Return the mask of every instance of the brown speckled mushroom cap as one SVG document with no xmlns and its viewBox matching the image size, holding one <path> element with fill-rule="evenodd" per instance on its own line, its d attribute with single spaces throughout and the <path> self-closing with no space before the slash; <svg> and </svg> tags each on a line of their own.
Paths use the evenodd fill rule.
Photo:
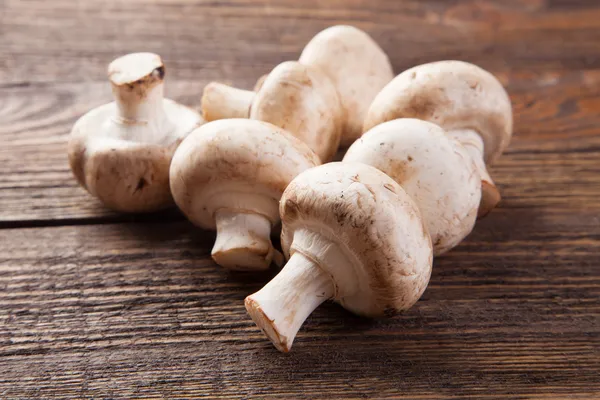
<svg viewBox="0 0 600 400">
<path fill-rule="evenodd" d="M 250 119 L 268 122 L 288 131 L 308 145 L 324 162 L 331 160 L 338 149 L 342 130 L 343 114 L 337 92 L 331 81 L 324 73 L 317 69 L 311 68 L 294 61 L 288 61 L 277 66 L 265 79 L 255 97 L 250 110 Z"/>
<path fill-rule="evenodd" d="M 341 142 L 342 146 L 348 146 L 362 134 L 362 127 L 368 108 L 379 91 L 393 79 L 393 71 L 387 55 L 369 35 L 361 30 L 351 26 L 340 25 L 327 28 L 316 35 L 305 47 L 299 59 L 300 63 L 319 68 L 331 78 L 339 94 L 345 114 L 345 121 Z"/>
<path fill-rule="evenodd" d="M 416 302 L 426 288 L 431 273 L 432 255 L 431 241 L 416 205 L 398 184 L 382 172 L 373 167 L 358 163 L 330 163 L 304 172 L 293 180 L 283 194 L 280 204 L 280 212 L 282 220 L 282 247 L 287 257 L 298 251 L 330 274 L 335 286 L 334 299 L 347 309 L 359 315 L 374 317 L 389 315 L 408 308 Z"/>
<path fill-rule="evenodd" d="M 202 124 L 203 120 L 197 112 L 163 97 L 164 66 L 159 56 L 151 53 L 135 53 L 118 58 L 110 64 L 108 71 L 116 101 L 96 108 L 81 117 L 72 128 L 68 149 L 70 166 L 79 183 L 107 206 L 116 210 L 130 212 L 152 211 L 166 207 L 172 204 L 168 178 L 171 157 L 179 142 L 196 127 Z"/>
<path fill-rule="evenodd" d="M 378 168 L 396 181 L 406 191 L 419 207 L 432 241 L 435 255 L 441 254 L 455 246 L 470 233 L 475 223 L 481 196 L 481 182 L 474 163 L 468 153 L 458 142 L 446 135 L 445 131 L 433 123 L 415 119 L 396 119 L 376 126 L 366 133 L 349 148 L 343 160 L 345 162 L 361 162 Z"/>
<path fill-rule="evenodd" d="M 502 85 L 492 74 L 475 65 L 460 61 L 441 61 L 422 65 L 406 70 L 391 81 L 376 97 L 370 107 L 362 130 L 367 131 L 376 125 L 398 118 L 417 118 L 435 123 L 447 131 L 469 129 L 476 131 L 483 138 L 485 162 L 492 162 L 508 146 L 512 133 L 512 111 L 510 99 Z"/>
</svg>

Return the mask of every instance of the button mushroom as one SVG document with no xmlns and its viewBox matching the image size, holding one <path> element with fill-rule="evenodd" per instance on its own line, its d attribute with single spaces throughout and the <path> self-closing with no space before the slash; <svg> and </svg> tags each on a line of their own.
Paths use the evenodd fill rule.
<svg viewBox="0 0 600 400">
<path fill-rule="evenodd" d="M 360 163 L 331 163 L 303 172 L 293 180 L 285 191 L 280 202 L 280 213 L 282 221 L 281 247 L 289 260 L 279 274 L 259 291 L 245 298 L 245 306 L 251 317 L 280 351 L 289 352 L 295 336 L 305 319 L 324 301 L 332 299 L 356 314 L 369 317 L 389 316 L 409 308 L 419 299 L 426 287 L 431 273 L 432 257 L 431 242 L 417 207 L 412 200 L 396 182 L 376 168 Z"/>
<path fill-rule="evenodd" d="M 149 53 L 135 53 L 118 58 L 109 65 L 108 74 L 116 101 L 96 108 L 81 117 L 73 127 L 68 146 L 70 166 L 77 180 L 88 192 L 97 197 L 107 206 L 118 211 L 135 212 L 151 211 L 163 208 L 173 203 L 169 187 L 169 166 L 173 152 L 184 137 L 203 122 L 200 115 L 195 111 L 163 97 L 165 68 L 160 56 Z"/>
<path fill-rule="evenodd" d="M 340 141 L 343 122 L 343 113 L 337 92 L 330 79 L 319 69 L 311 68 L 294 61 L 289 61 L 278 65 L 273 71 L 256 84 L 261 89 L 256 92 L 241 90 L 218 83 L 210 83 L 204 90 L 202 101 L 203 114 L 209 121 L 229 117 L 248 117 L 254 120 L 268 122 L 289 132 L 304 142 L 324 161 L 330 161 L 337 151 Z"/>
<path fill-rule="evenodd" d="M 288 61 L 277 66 L 266 78 L 254 98 L 250 111 L 250 118 L 271 123 L 288 131 L 308 145 L 323 161 L 331 161 L 339 146 L 343 121 L 343 113 L 338 95 L 331 81 L 320 69 L 308 67 L 298 62 Z"/>
<path fill-rule="evenodd" d="M 361 135 L 363 120 L 370 104 L 377 94 L 393 77 L 393 71 L 387 55 L 367 33 L 350 26 L 333 26 L 317 34 L 305 47 L 298 61 L 307 68 L 303 72 L 310 76 L 315 76 L 318 70 L 329 78 L 340 100 L 342 109 L 341 144 L 346 147 Z M 208 120 L 236 117 L 252 117 L 252 111 L 257 106 L 253 99 L 256 92 L 237 89 L 219 83 L 211 83 L 205 88 L 202 100 L 203 115 Z M 262 76 L 256 84 L 255 90 L 259 95 L 267 81 L 276 82 L 274 77 L 266 78 Z M 337 107 L 329 95 L 323 97 L 329 101 L 329 110 L 323 115 L 338 114 Z M 279 85 L 271 86 L 268 90 L 292 85 L 297 81 L 293 79 L 289 82 L 281 78 Z M 322 110 L 313 110 L 309 108 L 300 113 L 306 115 L 319 114 Z M 293 95 L 283 106 L 293 106 Z M 286 98 L 287 93 L 277 93 L 280 100 Z M 311 137 L 307 143 L 319 154 L 319 149 L 312 146 Z M 273 104 L 262 102 L 262 108 L 268 107 Z M 299 74 L 302 68 L 296 65 L 295 69 Z M 305 135 L 297 134 L 301 139 L 306 140 Z M 295 125 L 301 124 L 302 119 L 297 119 Z M 321 156 L 325 162 L 329 159 Z M 293 111 L 287 107 L 288 113 Z M 304 87 L 305 92 L 310 88 Z M 281 72 L 276 69 L 270 75 L 274 72 Z M 320 86 L 325 86 L 323 81 Z"/>
<path fill-rule="evenodd" d="M 371 103 L 381 89 L 393 79 L 394 75 L 392 67 L 386 54 L 374 40 L 365 32 L 354 27 L 341 25 L 328 28 L 317 34 L 305 47 L 299 59 L 300 63 L 321 69 L 331 78 L 339 94 L 345 114 L 345 124 L 343 130 L 341 143 L 344 147 L 348 146 L 361 136 L 364 119 Z"/>
<path fill-rule="evenodd" d="M 415 118 L 433 122 L 440 126 L 452 137 L 456 139 L 464 146 L 475 162 L 482 180 L 482 197 L 478 216 L 483 216 L 496 206 L 500 199 L 500 195 L 486 168 L 486 163 L 491 163 L 502 153 L 509 143 L 512 133 L 512 109 L 510 99 L 502 85 L 492 74 L 474 65 L 459 61 L 442 61 L 417 66 L 402 73 L 392 80 L 377 96 L 371 105 L 364 123 L 364 132 L 383 122 L 399 118 Z"/>
<path fill-rule="evenodd" d="M 259 270 L 268 268 L 272 261 L 282 263 L 270 240 L 271 227 L 279 221 L 278 202 L 288 183 L 301 172 L 319 164 L 318 158 L 305 144 L 285 131 L 269 123 L 244 119 L 228 119 L 207 123 L 190 134 L 181 144 L 174 155 L 170 171 L 171 190 L 177 205 L 193 223 L 205 229 L 217 230 L 217 237 L 211 256 L 221 266 L 236 270 Z"/>
<path fill-rule="evenodd" d="M 343 160 L 345 162 L 361 162 L 378 168 L 396 181 L 415 202 L 419 208 L 433 244 L 434 255 L 439 255 L 455 246 L 470 233 L 475 223 L 481 196 L 481 182 L 475 166 L 466 150 L 455 140 L 446 135 L 443 129 L 432 123 L 415 119 L 396 119 L 376 126 L 367 132 L 349 148 Z"/>
</svg>

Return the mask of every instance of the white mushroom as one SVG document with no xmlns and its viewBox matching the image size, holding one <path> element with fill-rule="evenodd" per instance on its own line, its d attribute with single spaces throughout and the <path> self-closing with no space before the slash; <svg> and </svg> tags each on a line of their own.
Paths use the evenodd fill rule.
<svg viewBox="0 0 600 400">
<path fill-rule="evenodd" d="M 343 122 L 343 113 L 338 95 L 331 81 L 320 69 L 310 68 L 298 62 L 290 61 L 278 65 L 265 79 L 261 86 L 261 90 L 256 93 L 250 111 L 250 119 L 268 122 L 286 130 L 304 142 L 319 156 L 322 161 L 330 161 L 336 153 L 339 146 Z"/>
<path fill-rule="evenodd" d="M 152 211 L 171 205 L 172 201 L 168 182 L 169 166 L 173 152 L 184 137 L 203 122 L 198 113 L 173 101 L 163 97 L 165 68 L 159 56 L 151 53 L 135 53 L 118 58 L 109 65 L 108 73 L 116 101 L 96 108 L 81 117 L 73 127 L 68 147 L 70 165 L 79 183 L 108 207 L 121 211 L 135 212 Z"/>
<path fill-rule="evenodd" d="M 304 171 L 293 180 L 285 191 L 280 202 L 280 213 L 282 220 L 282 248 L 289 261 L 278 275 L 259 291 L 247 297 L 245 301 L 247 310 L 253 319 L 280 351 L 288 352 L 298 330 L 306 318 L 324 301 L 333 299 L 347 309 L 362 316 L 375 317 L 389 316 L 413 306 L 425 289 L 431 273 L 432 257 L 431 241 L 416 205 L 398 184 L 382 172 L 368 165 L 357 163 L 331 163 Z"/>
<path fill-rule="evenodd" d="M 279 222 L 278 206 L 281 195 L 291 180 L 301 172 L 319 164 L 318 157 L 303 143 L 285 131 L 271 124 L 247 119 L 228 119 L 207 123 L 190 134 L 180 145 L 173 158 L 170 173 L 171 188 L 176 204 L 193 223 L 205 229 L 217 230 L 217 238 L 211 255 L 220 266 L 237 270 L 254 270 L 267 269 L 272 261 L 282 264 L 271 242 L 270 235 L 272 226 Z"/>
<path fill-rule="evenodd" d="M 352 26 L 339 25 L 330 27 L 317 34 L 305 47 L 298 61 L 305 65 L 318 68 L 325 72 L 332 80 L 338 92 L 345 114 L 345 122 L 342 135 L 341 145 L 345 147 L 350 145 L 361 136 L 364 119 L 371 103 L 381 89 L 393 79 L 394 75 L 392 67 L 386 54 L 374 40 L 365 32 Z"/>
<path fill-rule="evenodd" d="M 500 195 L 486 168 L 486 163 L 491 163 L 502 153 L 509 143 L 512 133 L 512 109 L 510 99 L 502 85 L 492 74 L 474 65 L 459 61 L 442 61 L 422 65 L 409 69 L 396 77 L 379 93 L 371 105 L 363 126 L 364 132 L 384 122 L 399 118 L 415 118 L 433 122 L 439 125 L 452 137 L 458 140 L 467 150 L 476 164 L 482 181 L 482 197 L 478 215 L 483 216 L 496 206 L 500 199 Z"/>
<path fill-rule="evenodd" d="M 323 74 L 332 82 L 327 85 L 321 77 L 317 79 L 320 83 L 314 90 L 325 88 L 326 95 L 313 95 L 328 101 L 328 111 L 309 109 L 297 111 L 299 106 L 292 95 L 288 94 L 299 81 L 295 79 L 286 80 L 286 74 L 281 74 L 278 66 L 267 77 L 263 76 L 258 81 L 253 91 L 236 89 L 222 84 L 210 83 L 205 89 L 202 100 L 203 115 L 209 121 L 222 118 L 248 117 L 261 119 L 251 110 L 272 107 L 275 103 L 265 102 L 265 96 L 260 96 L 264 89 L 268 91 L 267 98 L 281 100 L 290 98 L 279 106 L 281 115 L 285 110 L 289 114 L 296 113 L 320 120 L 329 115 L 333 121 L 340 119 L 341 144 L 346 147 L 362 134 L 363 120 L 371 102 L 377 94 L 393 77 L 393 71 L 387 55 L 383 51 L 368 34 L 354 27 L 348 26 L 333 26 L 317 34 L 305 47 L 298 62 L 305 68 L 294 66 L 295 73 L 314 77 Z M 310 145 L 324 161 L 328 161 L 314 145 L 314 136 L 308 135 L 288 129 Z M 341 111 L 330 93 L 331 89 L 325 86 L 331 86 L 336 92 L 340 102 Z M 296 115 L 287 117 L 295 121 L 292 125 L 301 126 L 303 120 Z M 324 133 L 332 130 L 322 129 L 323 142 L 330 138 Z M 306 83 L 301 83 L 303 93 L 311 89 Z M 263 100 L 258 106 L 253 99 L 255 95 Z M 272 92 L 274 88 L 287 89 L 282 92 Z M 272 82 L 268 88 L 263 85 L 268 81 Z M 262 119 L 268 122 L 277 123 L 268 119 Z"/>
<path fill-rule="evenodd" d="M 432 123 L 415 119 L 396 119 L 376 126 L 367 132 L 349 148 L 343 160 L 345 162 L 361 162 L 378 168 L 396 181 L 408 193 L 418 206 L 432 240 L 435 255 L 439 255 L 455 246 L 470 233 L 475 223 L 481 196 L 481 183 L 476 167 L 466 150 L 455 140 L 446 135 L 443 129 Z"/>
<path fill-rule="evenodd" d="M 310 68 L 293 60 L 279 64 L 271 73 L 259 80 L 256 86 L 260 89 L 256 92 L 242 90 L 218 83 L 210 83 L 205 87 L 202 102 L 203 115 L 210 121 L 226 118 L 249 118 L 270 123 L 288 131 L 308 145 L 323 161 L 331 161 L 339 146 L 343 123 L 343 113 L 337 92 L 330 79 L 320 69 Z"/>
</svg>

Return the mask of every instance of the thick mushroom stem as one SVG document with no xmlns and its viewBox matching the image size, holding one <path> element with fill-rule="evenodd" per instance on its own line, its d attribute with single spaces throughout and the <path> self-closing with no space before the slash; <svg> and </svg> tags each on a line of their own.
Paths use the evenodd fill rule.
<svg viewBox="0 0 600 400">
<path fill-rule="evenodd" d="M 164 82 L 160 81 L 155 86 L 149 86 L 142 82 L 135 82 L 131 84 L 117 85 L 112 85 L 116 101 L 118 122 L 130 125 L 141 124 L 145 125 L 158 123 L 160 125 L 161 121 L 166 118 L 163 101 L 164 97 Z M 152 75 L 159 74 L 159 69 L 155 69 Z"/>
<path fill-rule="evenodd" d="M 484 159 L 484 142 L 480 135 L 475 131 L 471 129 L 457 129 L 448 131 L 448 135 L 458 141 L 467 151 L 474 162 L 482 182 L 482 196 L 478 211 L 478 217 L 480 218 L 488 214 L 500 202 L 501 196 L 498 190 L 488 172 L 486 166 Z"/>
<path fill-rule="evenodd" d="M 211 254 L 216 263 L 228 269 L 249 271 L 262 270 L 268 269 L 272 261 L 279 265 L 283 265 L 283 256 L 273 246 L 270 239 L 271 227 L 271 222 L 264 216 L 257 214 L 242 213 L 232 210 L 226 210 L 220 209 L 215 214 L 217 237 Z"/>
<path fill-rule="evenodd" d="M 299 252 L 295 252 L 280 273 L 259 291 L 249 296 L 245 300 L 246 309 L 257 326 L 266 334 L 279 351 L 288 352 L 300 327 L 309 315 L 321 304 L 334 296 L 335 292 L 334 284 L 331 276 L 311 260 Z"/>
<path fill-rule="evenodd" d="M 210 82 L 204 89 L 201 104 L 202 112 L 204 119 L 208 122 L 220 119 L 239 118 L 249 118 L 250 108 L 255 96 L 255 92 L 236 88 L 223 84 L 215 82 Z"/>
</svg>

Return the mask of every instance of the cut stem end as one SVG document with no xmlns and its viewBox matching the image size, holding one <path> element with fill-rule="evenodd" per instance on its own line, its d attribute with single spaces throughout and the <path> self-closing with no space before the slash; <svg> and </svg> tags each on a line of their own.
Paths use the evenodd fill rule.
<svg viewBox="0 0 600 400">
<path fill-rule="evenodd" d="M 285 353 L 289 352 L 291 348 L 291 343 L 288 343 L 287 337 L 282 335 L 278 332 L 277 327 L 271 319 L 267 316 L 258 303 L 250 297 L 245 298 L 245 306 L 248 313 L 252 319 L 278 350 Z"/>
<path fill-rule="evenodd" d="M 279 351 L 288 352 L 300 327 L 308 316 L 321 304 L 334 296 L 335 288 L 331 277 L 312 261 L 296 251 L 278 275 L 259 291 L 245 298 L 245 305 L 249 314 L 258 327 L 263 331 Z"/>
<path fill-rule="evenodd" d="M 496 186 L 491 182 L 483 180 L 482 183 L 482 196 L 480 204 L 478 209 L 478 213 L 477 217 L 481 218 L 485 216 L 498 205 L 501 199 L 500 193 Z"/>
</svg>

